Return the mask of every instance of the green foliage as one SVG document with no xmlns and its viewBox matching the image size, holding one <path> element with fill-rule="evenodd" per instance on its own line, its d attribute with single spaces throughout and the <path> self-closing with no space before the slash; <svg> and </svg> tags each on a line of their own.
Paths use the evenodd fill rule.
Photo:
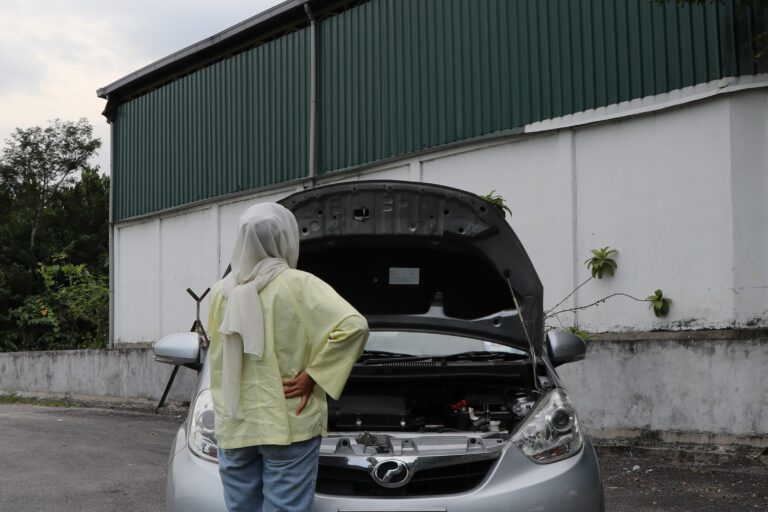
<svg viewBox="0 0 768 512">
<path fill-rule="evenodd" d="M 93 139 L 93 127 L 83 118 L 76 123 L 55 119 L 45 128 L 37 126 L 25 129 L 16 128 L 7 141 L 2 153 L 2 162 L 5 167 L 2 178 L 11 193 L 18 199 L 19 213 L 26 215 L 30 223 L 30 229 L 28 237 L 28 259 L 31 270 L 39 259 L 37 252 L 38 232 L 52 197 L 62 188 L 73 185 L 75 173 L 86 170 L 89 159 L 94 156 L 101 144 L 100 139 Z"/>
<path fill-rule="evenodd" d="M 758 72 L 766 72 L 768 69 L 768 32 L 761 32 L 754 36 L 755 50 L 755 56 L 754 58 L 758 67 Z"/>
<path fill-rule="evenodd" d="M 0 395 L 0 404 L 28 404 L 51 407 L 71 407 L 76 404 L 68 400 L 49 398 L 43 398 L 23 397 L 16 394 L 10 394 L 6 395 Z"/>
<path fill-rule="evenodd" d="M 652 295 L 644 299 L 621 292 L 612 293 L 589 304 L 569 308 L 557 309 L 581 288 L 586 285 L 595 278 L 600 279 L 605 275 L 613 276 L 618 266 L 612 256 L 618 254 L 618 250 L 607 247 L 591 250 L 593 257 L 585 261 L 586 266 L 590 269 L 591 275 L 554 306 L 545 312 L 545 319 L 552 318 L 559 318 L 560 314 L 583 310 L 598 306 L 610 299 L 617 297 L 623 297 L 638 302 L 650 302 L 650 307 L 657 317 L 665 317 L 668 313 L 672 300 L 663 296 L 663 292 L 659 289 Z M 566 330 L 577 335 L 586 341 L 590 334 L 575 327 L 571 327 Z"/>
<path fill-rule="evenodd" d="M 585 261 L 585 264 L 591 272 L 592 278 L 602 279 L 605 275 L 612 276 L 614 275 L 617 268 L 617 264 L 612 256 L 618 254 L 618 251 L 607 246 L 606 247 L 591 250 L 593 257 Z"/>
<path fill-rule="evenodd" d="M 567 326 L 566 331 L 576 335 L 584 341 L 586 342 L 590 339 L 591 335 L 588 331 L 579 329 L 578 327 L 568 327 Z"/>
<path fill-rule="evenodd" d="M 100 139 L 93 139 L 93 128 L 84 117 L 77 122 L 54 120 L 45 128 L 37 126 L 25 129 L 16 128 L 9 138 L 3 151 L 3 161 L 7 168 L 9 178 L 13 178 L 17 185 L 33 185 L 37 192 L 45 194 L 50 192 L 67 182 L 71 183 L 71 177 L 74 172 L 87 168 L 89 159 L 95 154 L 101 144 Z"/>
<path fill-rule="evenodd" d="M 95 169 L 83 169 L 80 179 L 74 186 L 64 188 L 52 197 L 46 218 L 46 225 L 50 227 L 50 234 L 58 252 L 65 252 L 71 261 L 86 263 L 92 271 L 99 271 L 108 252 L 109 177 L 103 176 Z"/>
<path fill-rule="evenodd" d="M 18 325 L 24 332 L 34 335 L 24 343 L 27 348 L 62 349 L 73 348 L 102 348 L 106 341 L 108 326 L 108 281 L 106 272 L 94 274 L 89 271 L 85 264 L 72 264 L 63 253 L 55 256 L 52 264 L 39 264 L 38 273 L 42 279 L 44 288 L 40 294 L 28 296 L 20 306 L 10 313 Z"/>
<path fill-rule="evenodd" d="M 493 205 L 499 212 L 503 216 L 501 217 L 505 217 L 508 212 L 511 218 L 512 216 L 512 212 L 506 204 L 505 199 L 500 195 L 496 195 L 494 189 L 491 192 L 485 195 L 479 196 Z"/>
<path fill-rule="evenodd" d="M 109 178 L 86 165 L 100 145 L 100 141 L 93 138 L 91 126 L 84 119 L 76 123 L 55 120 L 44 128 L 17 129 L 7 141 L 0 155 L 0 298 L 0 351 L 61 349 L 103 346 L 107 336 L 107 285 Z"/>
<path fill-rule="evenodd" d="M 672 301 L 669 297 L 664 297 L 663 293 L 661 289 L 657 289 L 654 294 L 647 297 L 646 300 L 650 302 L 649 308 L 652 309 L 656 317 L 663 317 L 667 315 Z"/>
</svg>

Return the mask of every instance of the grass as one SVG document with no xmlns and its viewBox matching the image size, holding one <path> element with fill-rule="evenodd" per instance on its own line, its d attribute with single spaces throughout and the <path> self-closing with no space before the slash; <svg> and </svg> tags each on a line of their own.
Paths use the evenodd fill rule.
<svg viewBox="0 0 768 512">
<path fill-rule="evenodd" d="M 65 399 L 23 397 L 13 394 L 9 395 L 0 395 L 0 404 L 27 404 L 52 407 L 72 407 L 74 403 Z"/>
</svg>

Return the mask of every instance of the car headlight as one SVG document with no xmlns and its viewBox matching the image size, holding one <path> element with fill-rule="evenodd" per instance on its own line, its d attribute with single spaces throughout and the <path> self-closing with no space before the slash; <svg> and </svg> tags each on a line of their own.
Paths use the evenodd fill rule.
<svg viewBox="0 0 768 512">
<path fill-rule="evenodd" d="M 583 444 L 583 439 L 575 410 L 563 390 L 555 389 L 540 401 L 512 438 L 512 443 L 534 462 L 543 464 L 558 461 L 574 455 L 579 452 Z"/>
<path fill-rule="evenodd" d="M 215 416 L 211 392 L 208 388 L 199 393 L 194 403 L 191 419 L 189 426 L 188 439 L 190 449 L 196 455 L 206 460 L 217 462 L 217 442 L 215 434 Z"/>
</svg>

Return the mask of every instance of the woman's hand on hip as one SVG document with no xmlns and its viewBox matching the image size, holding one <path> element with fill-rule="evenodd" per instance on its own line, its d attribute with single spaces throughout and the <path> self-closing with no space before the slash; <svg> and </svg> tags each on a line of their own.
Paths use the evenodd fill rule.
<svg viewBox="0 0 768 512">
<path fill-rule="evenodd" d="M 315 386 L 315 383 L 311 376 L 304 371 L 302 371 L 295 377 L 291 379 L 283 379 L 283 386 L 286 399 L 291 398 L 301 397 L 301 400 L 296 410 L 296 415 L 298 416 L 306 406 Z"/>
</svg>

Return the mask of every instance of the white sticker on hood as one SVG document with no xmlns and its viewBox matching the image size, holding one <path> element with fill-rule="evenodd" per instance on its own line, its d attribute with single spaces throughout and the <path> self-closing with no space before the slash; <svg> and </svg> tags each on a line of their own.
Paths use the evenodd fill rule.
<svg viewBox="0 0 768 512">
<path fill-rule="evenodd" d="M 418 285 L 420 276 L 420 268 L 398 267 L 390 267 L 389 272 L 389 285 Z"/>
</svg>

